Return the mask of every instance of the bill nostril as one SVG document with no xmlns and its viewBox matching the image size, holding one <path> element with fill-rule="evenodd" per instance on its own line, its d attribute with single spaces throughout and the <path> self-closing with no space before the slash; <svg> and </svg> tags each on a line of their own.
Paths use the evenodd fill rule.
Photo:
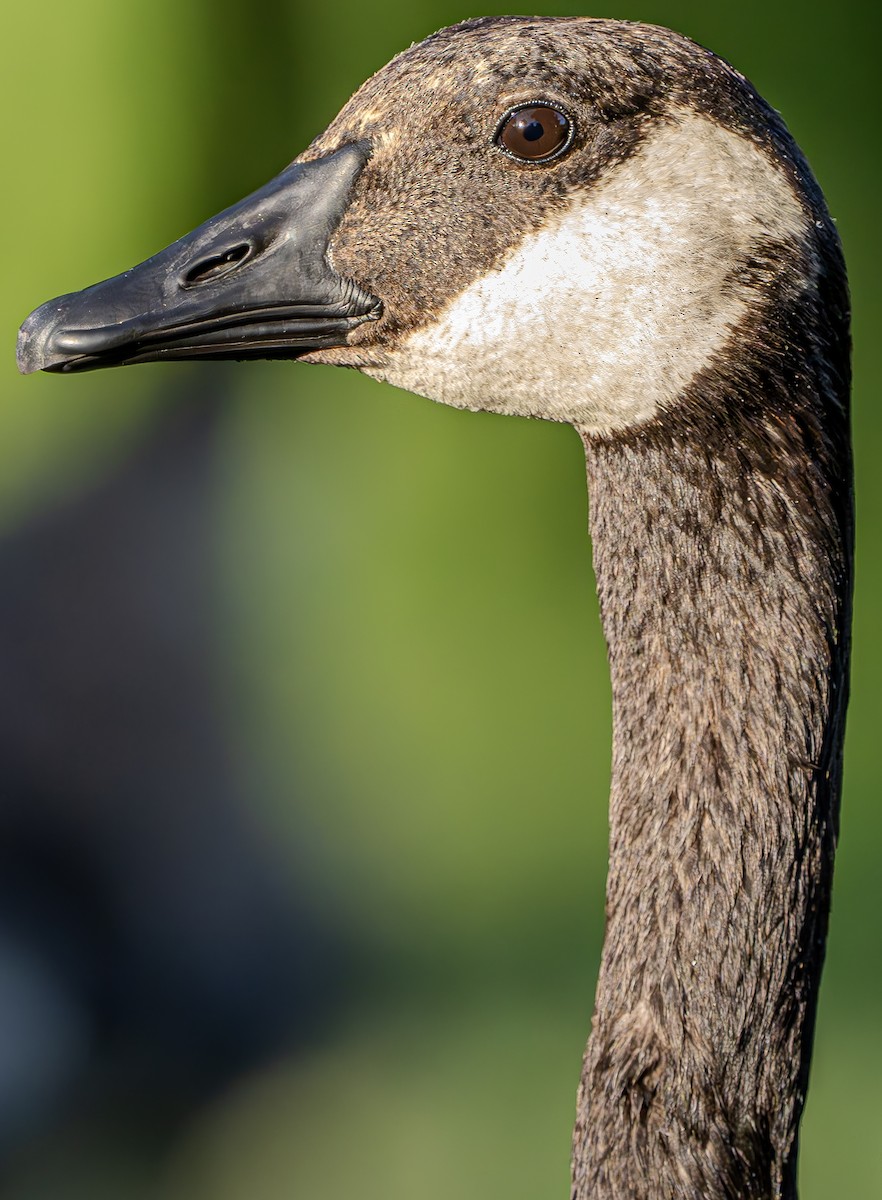
<svg viewBox="0 0 882 1200">
<path fill-rule="evenodd" d="M 181 279 L 181 286 L 187 288 L 196 286 L 216 280 L 235 270 L 251 256 L 254 247 L 248 243 L 241 243 L 198 261 L 185 272 Z"/>
</svg>

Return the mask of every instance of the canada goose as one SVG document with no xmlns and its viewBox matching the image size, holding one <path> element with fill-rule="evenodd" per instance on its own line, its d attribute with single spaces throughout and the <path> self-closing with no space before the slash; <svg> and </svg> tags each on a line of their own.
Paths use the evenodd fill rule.
<svg viewBox="0 0 882 1200">
<path fill-rule="evenodd" d="M 835 851 L 849 646 L 852 520 L 848 406 L 848 300 L 839 242 L 812 174 L 780 119 L 733 67 L 677 34 L 645 25 L 585 19 L 494 18 L 445 29 L 399 56 L 364 85 L 322 135 L 274 181 L 136 269 L 41 307 L 22 325 L 19 368 L 61 371 L 173 358 L 286 357 L 353 367 L 450 405 L 571 422 L 586 446 L 595 566 L 612 677 L 614 730 L 606 939 L 579 1094 L 573 1156 L 573 1200 L 763 1200 L 795 1197 L 798 1127 L 805 1094 Z"/>
</svg>

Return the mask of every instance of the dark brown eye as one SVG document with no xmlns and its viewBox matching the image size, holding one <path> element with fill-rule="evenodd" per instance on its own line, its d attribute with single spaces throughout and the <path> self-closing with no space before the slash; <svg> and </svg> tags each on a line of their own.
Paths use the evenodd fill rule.
<svg viewBox="0 0 882 1200">
<path fill-rule="evenodd" d="M 509 155 L 519 160 L 538 163 L 557 157 L 570 145 L 574 131 L 573 122 L 564 112 L 548 104 L 534 103 L 510 110 L 503 119 L 496 134 L 496 143 Z"/>
</svg>

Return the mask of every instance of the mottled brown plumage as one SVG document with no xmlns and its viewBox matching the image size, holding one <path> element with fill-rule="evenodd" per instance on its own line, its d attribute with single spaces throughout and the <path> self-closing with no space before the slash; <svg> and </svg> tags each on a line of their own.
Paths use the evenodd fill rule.
<svg viewBox="0 0 882 1200">
<path fill-rule="evenodd" d="M 696 427 L 671 428 L 624 444 L 587 440 L 595 564 L 613 680 L 615 731 L 606 937 L 594 1021 L 580 1088 L 574 1162 L 574 1196 L 699 1200 L 795 1196 L 796 1134 L 805 1088 L 835 846 L 846 679 L 850 529 L 835 481 L 847 487 L 847 463 L 816 422 L 802 424 L 797 415 L 783 422 L 762 417 L 735 440 L 695 441 Z M 760 456 L 777 459 L 773 475 L 754 467 Z"/>
</svg>

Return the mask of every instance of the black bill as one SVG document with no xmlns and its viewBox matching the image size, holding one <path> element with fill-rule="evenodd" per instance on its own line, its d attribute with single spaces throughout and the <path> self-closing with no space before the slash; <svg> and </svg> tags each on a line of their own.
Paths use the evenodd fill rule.
<svg viewBox="0 0 882 1200">
<path fill-rule="evenodd" d="M 58 297 L 35 310 L 20 328 L 17 353 L 20 372 L 72 371 L 150 361 L 211 358 L 293 358 L 315 349 L 344 345 L 349 331 L 381 314 L 380 301 L 333 271 L 327 260 L 328 241 L 347 206 L 354 182 L 367 161 L 368 149 L 352 143 L 319 160 L 290 166 L 267 185 L 138 266 L 83 291 Z"/>
</svg>

